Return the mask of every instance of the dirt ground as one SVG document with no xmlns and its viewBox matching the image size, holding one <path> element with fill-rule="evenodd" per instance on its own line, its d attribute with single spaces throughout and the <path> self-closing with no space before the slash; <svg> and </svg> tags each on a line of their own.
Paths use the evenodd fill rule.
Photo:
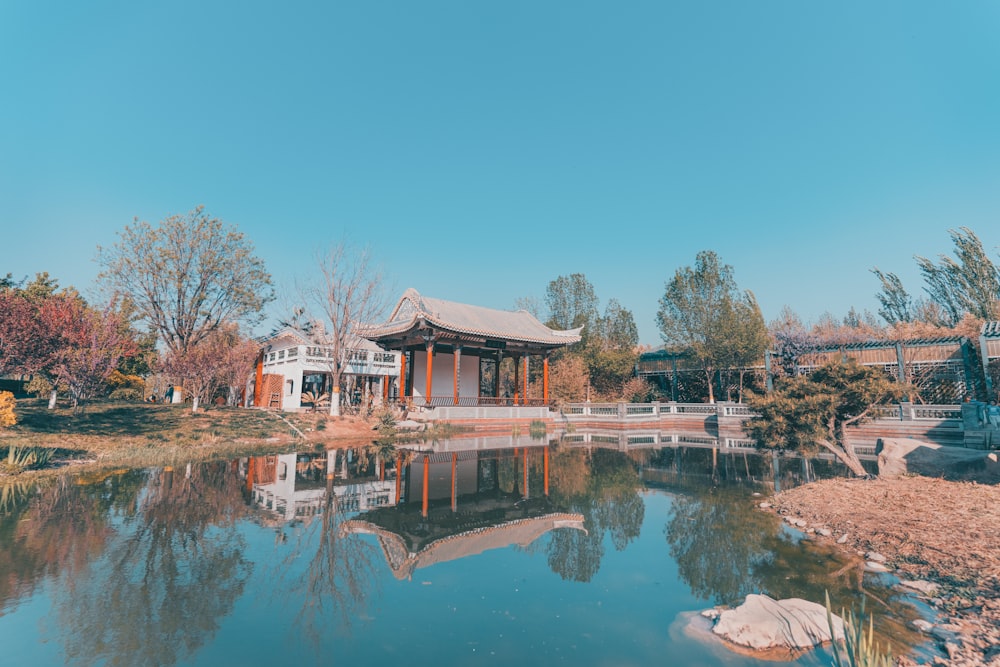
<svg viewBox="0 0 1000 667">
<path fill-rule="evenodd" d="M 825 480 L 779 493 L 772 502 L 772 509 L 789 518 L 804 520 L 809 528 L 825 527 L 832 531 L 830 538 L 864 555 L 872 551 L 883 555 L 901 579 L 929 581 L 940 585 L 931 602 L 939 610 L 938 631 L 931 634 L 950 658 L 935 660 L 935 664 L 1000 667 L 1000 473 L 994 457 L 980 451 L 985 463 L 980 466 L 942 466 L 939 477 L 929 477 L 925 460 L 919 476 L 911 473 L 868 480 Z M 902 659 L 899 664 L 910 665 L 914 662 Z"/>
</svg>

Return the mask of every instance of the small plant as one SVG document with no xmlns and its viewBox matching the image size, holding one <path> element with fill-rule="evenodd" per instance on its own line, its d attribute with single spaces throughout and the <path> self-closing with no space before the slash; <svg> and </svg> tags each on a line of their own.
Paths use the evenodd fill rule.
<svg viewBox="0 0 1000 667">
<path fill-rule="evenodd" d="M 314 412 L 318 407 L 329 406 L 330 399 L 330 395 L 331 394 L 307 391 L 301 394 L 300 401 L 303 405 L 308 404 Z"/>
<path fill-rule="evenodd" d="M 395 434 L 396 430 L 396 419 L 391 409 L 381 409 L 376 415 L 376 429 L 382 436 L 389 436 Z"/>
<path fill-rule="evenodd" d="M 3 466 L 8 472 L 16 473 L 28 470 L 41 468 L 48 464 L 53 455 L 54 450 L 40 447 L 18 447 L 13 445 L 7 448 L 6 456 L 4 457 Z"/>
<path fill-rule="evenodd" d="M 545 422 L 541 420 L 532 420 L 529 426 L 529 436 L 533 439 L 538 439 L 543 438 L 547 435 L 547 430 Z"/>
<path fill-rule="evenodd" d="M 873 619 L 869 616 L 867 620 L 867 632 L 865 628 L 865 602 L 863 597 L 859 615 L 855 617 L 853 611 L 840 611 L 843 620 L 844 642 L 843 650 L 839 641 L 832 641 L 833 651 L 834 667 L 892 667 L 893 663 L 891 652 L 882 653 L 879 646 L 874 641 L 874 632 Z M 828 591 L 826 597 L 827 616 L 831 637 L 835 637 L 834 623 Z"/>
</svg>

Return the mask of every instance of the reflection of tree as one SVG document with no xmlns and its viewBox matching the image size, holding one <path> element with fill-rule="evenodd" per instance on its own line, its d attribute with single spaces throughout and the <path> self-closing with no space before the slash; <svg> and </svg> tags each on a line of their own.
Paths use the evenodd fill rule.
<svg viewBox="0 0 1000 667">
<path fill-rule="evenodd" d="M 603 538 L 609 532 L 615 550 L 621 551 L 639 535 L 646 507 L 638 493 L 641 483 L 634 462 L 623 452 L 598 448 L 593 450 L 558 448 L 552 458 L 553 502 L 584 515 L 586 531 L 554 531 L 547 550 L 549 566 L 564 579 L 584 582 L 590 581 L 599 569 L 604 552 Z"/>
<path fill-rule="evenodd" d="M 798 540 L 782 530 L 778 517 L 759 510 L 747 496 L 747 489 L 737 487 L 719 487 L 699 492 L 692 485 L 674 499 L 665 532 L 671 555 L 677 563 L 679 574 L 695 594 L 716 604 L 740 604 L 748 593 L 763 593 L 778 599 L 795 597 L 821 602 L 827 590 L 832 594 L 834 608 L 859 608 L 863 596 L 869 609 L 879 610 L 881 640 L 894 639 L 897 648 L 914 645 L 918 641 L 904 621 L 917 617 L 899 592 L 876 581 L 863 581 L 863 562 L 830 547 L 807 540 Z"/>
<path fill-rule="evenodd" d="M 366 541 L 363 536 L 342 531 L 341 526 L 348 512 L 337 500 L 330 479 L 318 519 L 303 525 L 298 535 L 299 546 L 294 549 L 295 559 L 315 542 L 315 551 L 301 577 L 290 582 L 290 588 L 303 596 L 304 601 L 298 616 L 301 630 L 318 647 L 322 633 L 330 627 L 326 623 L 328 615 L 338 616 L 344 628 L 363 615 L 373 587 L 378 583 L 375 566 L 380 554 L 375 546 Z M 285 566 L 282 573 L 288 577 L 293 569 Z M 382 455 L 389 456 L 392 452 L 384 451 Z"/>
<path fill-rule="evenodd" d="M 169 469 L 152 473 L 133 510 L 123 513 L 121 535 L 107 552 L 108 556 L 79 578 L 65 577 L 62 599 L 56 599 L 61 626 L 68 627 L 66 651 L 76 664 L 100 663 L 111 665 L 169 665 L 191 654 L 218 630 L 218 619 L 227 615 L 240 595 L 251 571 L 251 564 L 244 558 L 245 542 L 234 524 L 246 511 L 241 492 L 242 484 L 227 463 L 213 463 L 189 468 L 183 475 Z"/>
<path fill-rule="evenodd" d="M 731 604 L 741 601 L 746 594 L 760 591 L 762 586 L 756 575 L 758 566 L 770 559 L 769 539 L 777 534 L 779 527 L 776 517 L 757 510 L 754 505 L 743 499 L 744 493 L 718 487 L 709 493 L 698 496 L 679 496 L 673 501 L 670 516 L 665 531 L 671 555 L 677 562 L 679 573 L 697 596 L 713 600 L 718 604 Z"/>
<path fill-rule="evenodd" d="M 37 490 L 15 482 L 0 489 L 0 497 L 7 499 L 0 510 L 0 614 L 6 605 L 31 594 L 38 582 L 45 576 L 60 574 L 73 578 L 86 567 L 87 563 L 101 553 L 113 533 L 108 524 L 108 509 L 126 505 L 134 499 L 143 480 L 142 473 L 131 472 L 124 474 L 104 474 L 86 484 L 79 484 L 87 478 L 78 478 L 76 484 L 65 477 Z"/>
</svg>

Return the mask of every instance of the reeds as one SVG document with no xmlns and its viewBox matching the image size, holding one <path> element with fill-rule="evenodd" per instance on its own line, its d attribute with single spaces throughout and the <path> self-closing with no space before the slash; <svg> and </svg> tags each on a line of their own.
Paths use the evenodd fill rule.
<svg viewBox="0 0 1000 667">
<path fill-rule="evenodd" d="M 893 663 L 891 652 L 882 653 L 881 648 L 874 640 L 873 618 L 869 616 L 866 624 L 864 597 L 862 600 L 860 612 L 856 617 L 852 611 L 841 611 L 844 627 L 843 648 L 838 640 L 832 641 L 834 663 L 834 667 L 892 667 Z M 835 637 L 833 617 L 828 591 L 826 597 L 827 616 L 831 637 Z"/>
</svg>

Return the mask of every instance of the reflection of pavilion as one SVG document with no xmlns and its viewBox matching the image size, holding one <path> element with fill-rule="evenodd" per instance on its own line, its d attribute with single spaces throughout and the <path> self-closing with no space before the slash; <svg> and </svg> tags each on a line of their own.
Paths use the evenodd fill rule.
<svg viewBox="0 0 1000 667">
<path fill-rule="evenodd" d="M 285 521 L 306 520 L 321 513 L 329 493 L 334 493 L 341 511 L 356 512 L 393 504 L 397 501 L 397 485 L 394 479 L 362 478 L 348 481 L 348 467 L 355 453 L 350 450 L 332 450 L 319 454 L 289 454 L 254 457 L 250 460 L 247 479 L 254 503 L 262 508 L 273 511 Z M 335 481 L 338 475 L 343 479 Z"/>
<path fill-rule="evenodd" d="M 407 515 L 408 521 L 391 520 L 383 514 L 392 511 L 383 509 L 365 515 L 365 520 L 357 519 L 345 522 L 341 529 L 346 533 L 359 533 L 375 535 L 395 576 L 400 579 L 409 578 L 416 569 L 479 554 L 492 549 L 504 548 L 514 545 L 525 547 L 552 530 L 559 528 L 572 528 L 585 531 L 583 515 L 550 511 L 548 503 L 536 502 L 533 507 L 495 506 L 489 510 L 479 508 L 478 514 L 465 506 L 457 522 L 439 521 L 420 523 L 414 515 Z M 391 527 L 380 525 L 380 520 L 389 523 Z"/>
<path fill-rule="evenodd" d="M 397 507 L 384 507 L 370 510 L 340 526 L 343 533 L 375 534 L 395 577 L 410 577 L 415 569 L 513 545 L 526 546 L 557 527 L 584 530 L 584 515 L 558 512 L 549 499 L 549 441 L 507 436 L 457 439 L 434 444 L 428 451 L 406 453 L 400 450 L 400 464 L 409 457 L 404 486 L 402 475 L 397 480 L 400 501 Z"/>
</svg>

